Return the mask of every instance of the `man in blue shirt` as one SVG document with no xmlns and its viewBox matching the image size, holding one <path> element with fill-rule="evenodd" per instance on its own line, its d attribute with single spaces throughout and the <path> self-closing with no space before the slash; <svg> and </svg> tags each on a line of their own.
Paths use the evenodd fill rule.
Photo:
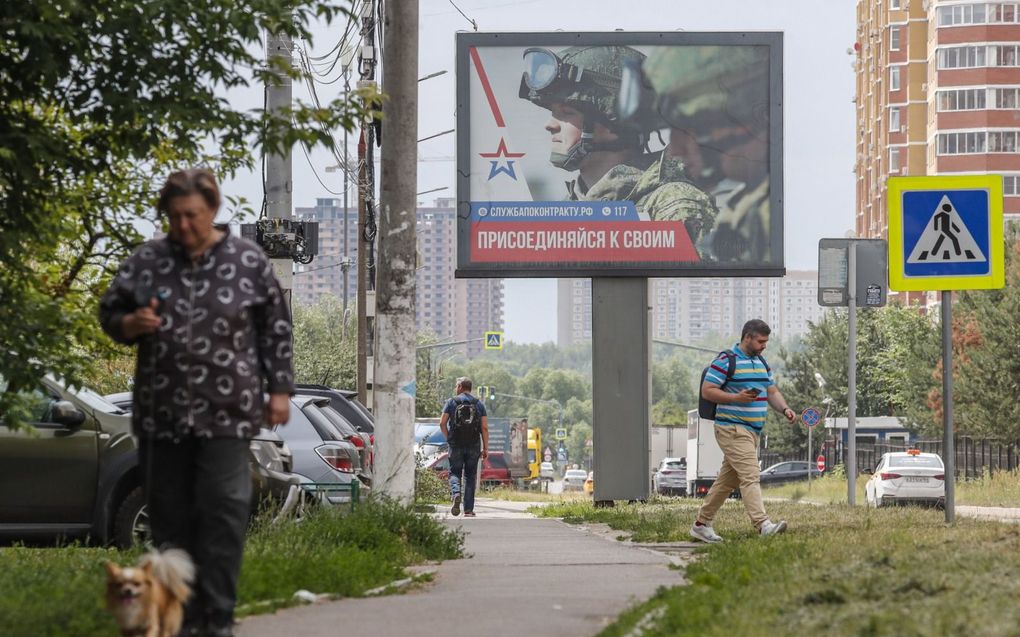
<svg viewBox="0 0 1020 637">
<path fill-rule="evenodd" d="M 764 321 L 753 319 L 744 324 L 740 342 L 714 360 L 707 371 L 701 389 L 702 397 L 717 404 L 714 433 L 724 458 L 717 478 L 710 489 L 689 534 L 694 538 L 711 543 L 723 541 L 712 527 L 713 517 L 735 488 L 739 488 L 747 513 L 760 535 L 767 536 L 785 532 L 787 525 L 785 521 L 773 522 L 766 515 L 760 488 L 760 472 L 757 456 L 758 441 L 765 422 L 769 405 L 793 424 L 795 414 L 775 384 L 771 371 L 761 356 L 767 345 L 771 330 Z M 731 355 L 735 361 L 732 377 L 727 378 Z"/>
<path fill-rule="evenodd" d="M 484 404 L 470 394 L 473 384 L 470 378 L 462 377 L 456 380 L 455 396 L 447 401 L 444 407 L 440 422 L 440 427 L 449 445 L 449 459 L 450 469 L 449 480 L 453 504 L 451 511 L 452 516 L 459 516 L 462 499 L 461 494 L 461 482 L 463 478 L 463 501 L 465 517 L 475 517 L 474 506 L 479 460 L 487 457 L 488 437 L 487 415 Z"/>
</svg>

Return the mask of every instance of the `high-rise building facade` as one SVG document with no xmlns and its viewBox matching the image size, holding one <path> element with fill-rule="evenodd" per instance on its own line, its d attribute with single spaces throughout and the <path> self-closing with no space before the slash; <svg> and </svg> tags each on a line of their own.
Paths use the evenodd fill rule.
<svg viewBox="0 0 1020 637">
<path fill-rule="evenodd" d="M 755 318 L 764 320 L 775 330 L 780 340 L 806 334 L 810 323 L 819 321 L 827 309 L 817 304 L 817 273 L 813 271 L 790 271 L 784 278 L 693 278 L 653 279 L 650 293 L 653 338 L 672 340 L 693 344 L 713 335 L 738 336 L 744 323 Z M 558 284 L 558 345 L 565 346 L 591 339 L 591 314 L 592 300 L 590 279 L 559 279 Z"/>
<path fill-rule="evenodd" d="M 972 0 L 859 0 L 857 6 L 857 39 L 851 50 L 856 68 L 857 155 L 855 165 L 857 184 L 856 230 L 861 237 L 888 238 L 886 178 L 899 175 L 978 174 L 1002 174 L 1004 179 L 1004 210 L 1008 220 L 1020 213 L 1020 2 L 976 2 Z M 910 302 L 924 293 L 910 293 Z"/>
<path fill-rule="evenodd" d="M 455 279 L 456 255 L 456 212 L 452 199 L 438 199 L 432 207 L 419 207 L 417 214 L 417 237 L 419 261 L 416 279 L 416 325 L 419 330 L 432 330 L 441 341 L 470 341 L 463 350 L 472 355 L 482 350 L 483 332 L 503 330 L 503 279 Z M 341 202 L 333 199 L 318 199 L 315 207 L 296 209 L 295 214 L 301 219 L 319 222 L 320 256 L 307 266 L 299 266 L 294 279 L 293 297 L 296 303 L 314 304 L 321 294 L 331 294 L 343 300 L 345 278 L 350 307 L 354 309 L 357 290 L 356 252 L 361 244 L 358 240 L 357 211 L 349 208 L 346 216 Z M 345 254 L 349 267 L 343 266 Z"/>
</svg>

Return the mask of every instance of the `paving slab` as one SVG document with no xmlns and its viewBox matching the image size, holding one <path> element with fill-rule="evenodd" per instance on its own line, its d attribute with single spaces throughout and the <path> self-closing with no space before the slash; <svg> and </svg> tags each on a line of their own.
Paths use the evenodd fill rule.
<svg viewBox="0 0 1020 637">
<path fill-rule="evenodd" d="M 634 546 L 555 519 L 539 519 L 525 512 L 534 503 L 483 501 L 476 502 L 477 518 L 452 518 L 447 511 L 436 512 L 443 524 L 464 530 L 467 558 L 434 565 L 434 581 L 403 594 L 380 597 L 341 600 L 282 610 L 274 614 L 242 619 L 235 633 L 240 637 L 288 637 L 358 633 L 377 637 L 423 635 L 454 637 L 483 634 L 489 637 L 549 637 L 595 635 L 631 605 L 650 597 L 661 586 L 683 584 L 682 572 L 671 567 L 678 547 L 670 546 L 668 553 L 656 551 L 651 545 Z"/>
</svg>

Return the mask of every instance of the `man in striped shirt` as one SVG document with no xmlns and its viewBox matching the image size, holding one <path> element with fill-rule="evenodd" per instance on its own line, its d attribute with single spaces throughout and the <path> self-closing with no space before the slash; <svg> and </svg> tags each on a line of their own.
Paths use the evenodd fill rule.
<svg viewBox="0 0 1020 637">
<path fill-rule="evenodd" d="M 766 514 L 759 484 L 760 472 L 757 456 L 758 441 L 765 422 L 769 405 L 793 424 L 795 413 L 776 386 L 770 369 L 761 356 L 767 345 L 771 330 L 764 321 L 752 319 L 743 326 L 740 343 L 713 361 L 705 375 L 701 390 L 702 397 L 717 404 L 714 433 L 724 457 L 719 475 L 711 487 L 690 531 L 692 538 L 707 542 L 719 542 L 723 539 L 712 529 L 712 522 L 718 510 L 735 488 L 739 488 L 747 513 L 758 532 L 764 537 L 786 531 L 786 521 L 772 522 Z M 734 363 L 732 377 L 728 378 L 731 355 Z"/>
</svg>

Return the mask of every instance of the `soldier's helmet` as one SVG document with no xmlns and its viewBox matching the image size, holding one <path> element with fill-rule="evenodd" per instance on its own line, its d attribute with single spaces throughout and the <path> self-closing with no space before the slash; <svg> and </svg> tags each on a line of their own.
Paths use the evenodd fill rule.
<svg viewBox="0 0 1020 637">
<path fill-rule="evenodd" d="M 659 48 L 644 61 L 641 74 L 629 76 L 621 91 L 621 111 L 625 120 L 633 113 L 649 108 L 648 99 L 654 100 L 653 110 L 673 128 L 703 128 L 715 125 L 740 125 L 753 130 L 767 129 L 769 106 L 769 51 L 766 46 L 683 46 Z"/>
<path fill-rule="evenodd" d="M 544 48 L 529 48 L 524 51 L 525 70 L 522 76 L 519 92 L 520 97 L 546 109 L 551 109 L 554 103 L 564 103 L 588 115 L 598 117 L 607 125 L 616 130 L 619 126 L 619 111 L 618 106 L 622 76 L 626 63 L 639 64 L 646 58 L 642 53 L 628 46 L 583 46 L 571 47 L 557 53 Z"/>
</svg>

